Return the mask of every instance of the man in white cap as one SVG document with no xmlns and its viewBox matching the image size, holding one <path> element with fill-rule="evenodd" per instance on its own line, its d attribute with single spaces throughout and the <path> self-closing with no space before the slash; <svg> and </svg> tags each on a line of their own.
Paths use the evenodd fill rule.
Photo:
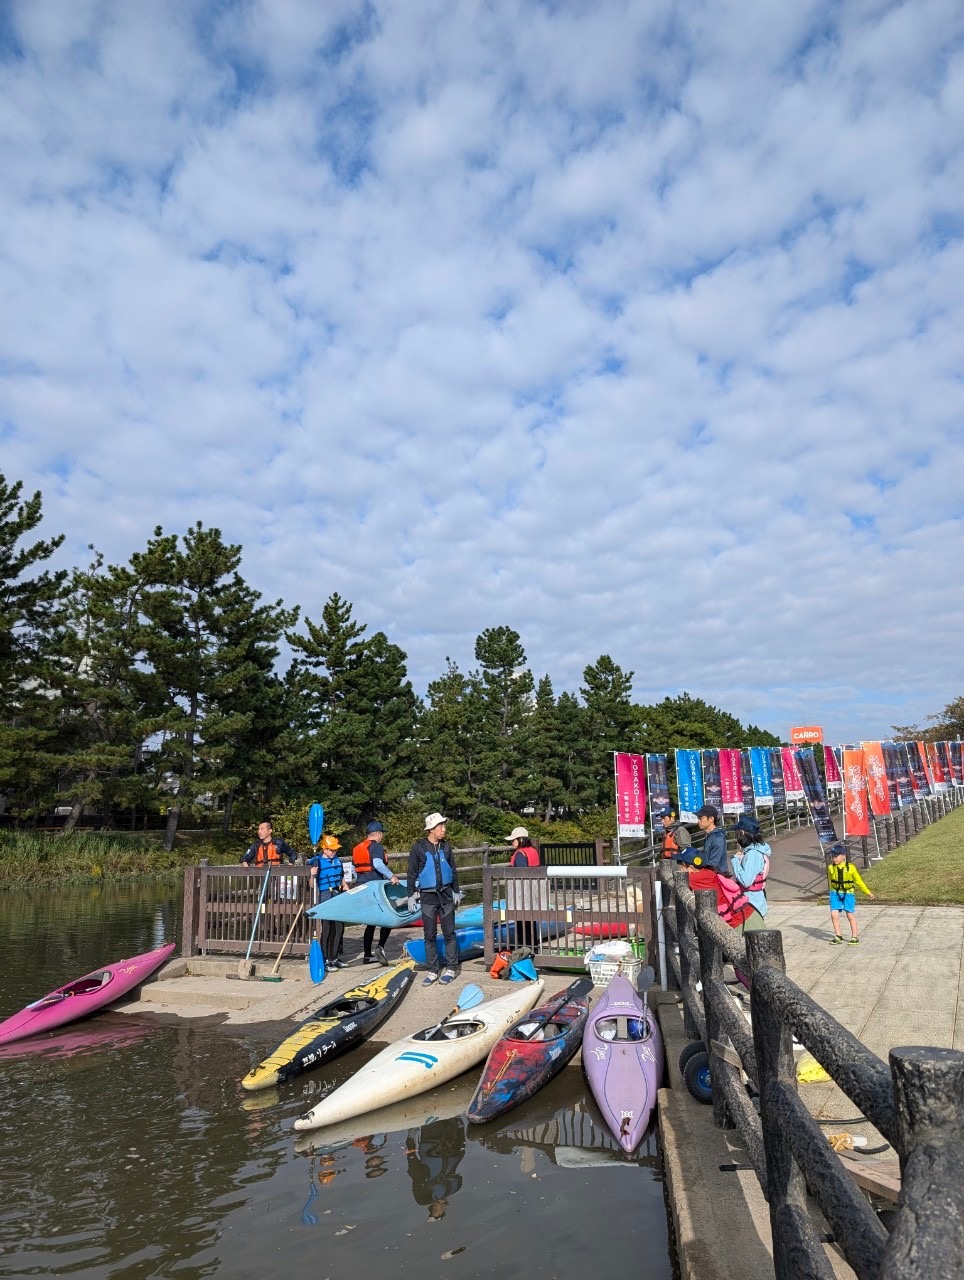
<svg viewBox="0 0 964 1280">
<path fill-rule="evenodd" d="M 445 837 L 447 820 L 441 813 L 433 812 L 425 817 L 425 835 L 413 844 L 408 860 L 407 883 L 410 905 L 420 899 L 427 973 L 422 985 L 429 985 L 437 981 L 447 985 L 458 976 L 460 969 L 459 953 L 454 924 L 455 908 L 461 897 L 453 851 Z M 437 947 L 437 926 L 440 921 L 445 947 L 445 966 L 440 975 Z"/>
</svg>

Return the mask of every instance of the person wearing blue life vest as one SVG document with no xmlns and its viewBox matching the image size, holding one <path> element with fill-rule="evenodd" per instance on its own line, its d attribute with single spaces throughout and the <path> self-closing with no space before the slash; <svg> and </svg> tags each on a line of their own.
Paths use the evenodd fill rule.
<svg viewBox="0 0 964 1280">
<path fill-rule="evenodd" d="M 451 845 L 445 838 L 447 819 L 435 811 L 425 818 L 425 835 L 413 843 L 408 860 L 407 883 L 410 907 L 420 901 L 427 973 L 422 985 L 429 985 L 437 981 L 448 985 L 460 973 L 460 961 L 454 921 L 456 907 L 461 900 L 457 870 Z M 445 946 L 445 966 L 440 975 L 436 940 L 440 922 Z"/>
<path fill-rule="evenodd" d="M 324 835 L 320 841 L 321 852 L 308 860 L 312 885 L 317 888 L 317 902 L 322 904 L 347 887 L 344 868 L 336 852 L 341 848 L 340 843 L 334 835 Z M 342 968 L 347 966 L 338 958 L 344 932 L 344 922 L 327 920 L 321 923 L 320 940 L 326 968 Z"/>
</svg>

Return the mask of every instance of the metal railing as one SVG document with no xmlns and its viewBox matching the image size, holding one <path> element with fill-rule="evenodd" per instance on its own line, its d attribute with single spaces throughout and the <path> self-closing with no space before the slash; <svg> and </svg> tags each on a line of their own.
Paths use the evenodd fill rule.
<svg viewBox="0 0 964 1280">
<path fill-rule="evenodd" d="M 685 871 L 661 868 L 662 885 L 671 892 L 662 922 L 679 950 L 667 946 L 668 967 L 683 996 L 685 1034 L 702 1040 L 708 1051 L 714 1118 L 721 1127 L 736 1127 L 769 1204 L 775 1273 L 779 1280 L 831 1280 L 833 1272 L 807 1205 L 808 1191 L 826 1218 L 843 1253 L 860 1280 L 927 1280 L 964 1275 L 964 1053 L 936 1048 L 906 1047 L 891 1049 L 888 1066 L 786 976 L 780 931 L 751 932 L 743 938 L 718 918 L 715 890 L 690 891 Z M 901 1192 L 889 1234 L 799 1097 L 793 1057 L 793 1036 L 804 1045 L 858 1109 L 894 1147 L 900 1162 Z M 749 978 L 752 1022 L 749 1027 L 723 981 L 724 959 Z M 744 1084 L 744 1074 L 759 1097 L 759 1117 Z"/>
</svg>

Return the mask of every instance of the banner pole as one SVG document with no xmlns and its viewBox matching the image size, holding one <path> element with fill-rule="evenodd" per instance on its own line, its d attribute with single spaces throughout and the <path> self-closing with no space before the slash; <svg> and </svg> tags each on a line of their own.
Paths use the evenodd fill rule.
<svg viewBox="0 0 964 1280">
<path fill-rule="evenodd" d="M 619 793 L 618 784 L 617 753 L 613 752 L 614 778 L 614 789 L 616 800 L 616 823 L 615 846 L 616 861 L 617 865 L 621 865 L 621 850 L 619 830 Z"/>
</svg>

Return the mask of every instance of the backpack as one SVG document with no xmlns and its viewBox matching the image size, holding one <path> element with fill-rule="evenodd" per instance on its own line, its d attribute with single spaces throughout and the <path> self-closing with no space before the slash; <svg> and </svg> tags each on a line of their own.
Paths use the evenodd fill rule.
<svg viewBox="0 0 964 1280">
<path fill-rule="evenodd" d="M 535 953 L 531 947 L 523 946 L 512 950 L 503 950 L 498 953 L 490 970 L 490 976 L 506 980 L 534 980 L 531 975 L 532 965 L 525 962 L 532 962 Z"/>
</svg>

